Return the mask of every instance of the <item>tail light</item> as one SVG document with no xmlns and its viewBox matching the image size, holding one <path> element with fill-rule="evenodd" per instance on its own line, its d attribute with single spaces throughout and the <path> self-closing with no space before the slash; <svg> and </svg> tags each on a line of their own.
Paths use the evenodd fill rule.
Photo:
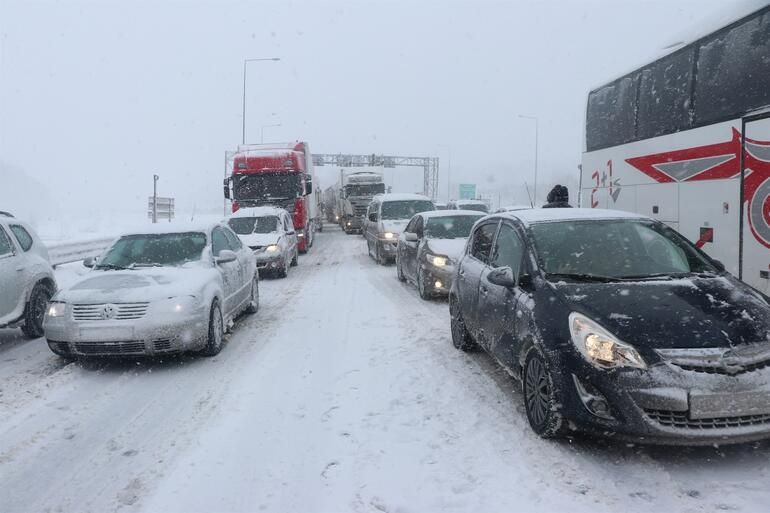
<svg viewBox="0 0 770 513">
<path fill-rule="evenodd" d="M 306 215 L 305 211 L 304 198 L 296 198 L 294 202 L 293 222 L 296 229 L 303 229 L 305 225 L 305 219 Z"/>
<path fill-rule="evenodd" d="M 240 208 L 240 204 L 236 201 L 233 201 L 231 206 L 232 210 L 232 213 L 235 213 Z"/>
</svg>

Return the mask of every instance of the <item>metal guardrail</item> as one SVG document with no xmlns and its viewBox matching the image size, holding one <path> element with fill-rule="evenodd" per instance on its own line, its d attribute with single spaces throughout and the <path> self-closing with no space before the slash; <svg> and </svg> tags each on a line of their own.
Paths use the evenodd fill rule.
<svg viewBox="0 0 770 513">
<path fill-rule="evenodd" d="M 53 242 L 46 244 L 51 262 L 54 267 L 64 264 L 79 261 L 89 257 L 98 255 L 108 247 L 115 239 L 112 237 L 108 238 L 96 238 L 77 241 L 59 242 Z"/>
</svg>

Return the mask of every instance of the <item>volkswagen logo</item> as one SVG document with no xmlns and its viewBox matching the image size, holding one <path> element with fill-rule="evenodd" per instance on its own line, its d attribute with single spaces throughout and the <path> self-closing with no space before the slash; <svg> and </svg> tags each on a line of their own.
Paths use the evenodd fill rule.
<svg viewBox="0 0 770 513">
<path fill-rule="evenodd" d="M 103 320 L 107 320 L 112 319 L 116 316 L 117 312 L 115 305 L 109 304 L 105 304 L 102 309 L 100 315 Z"/>
</svg>

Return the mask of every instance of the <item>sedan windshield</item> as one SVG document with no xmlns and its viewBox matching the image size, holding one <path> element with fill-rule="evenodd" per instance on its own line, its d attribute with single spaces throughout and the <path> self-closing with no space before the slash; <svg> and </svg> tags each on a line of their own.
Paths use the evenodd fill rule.
<svg viewBox="0 0 770 513">
<path fill-rule="evenodd" d="M 401 200 L 399 201 L 387 201 L 382 204 L 381 211 L 382 219 L 411 219 L 415 214 L 428 211 L 433 210 L 433 205 L 430 201 L 420 200 Z"/>
<path fill-rule="evenodd" d="M 278 216 L 266 216 L 264 217 L 237 217 L 231 218 L 228 222 L 230 227 L 236 234 L 243 235 L 248 235 L 254 233 L 263 234 L 276 232 L 278 224 Z"/>
<path fill-rule="evenodd" d="M 199 260 L 202 252 L 206 245 L 206 234 L 199 232 L 188 232 L 186 233 L 156 234 L 146 234 L 128 235 L 120 238 L 106 253 L 100 260 L 96 268 L 108 269 L 123 268 L 132 268 L 146 266 L 177 266 L 189 262 Z"/>
<path fill-rule="evenodd" d="M 429 218 L 426 225 L 425 232 L 426 237 L 434 239 L 443 239 L 466 238 L 469 236 L 471 228 L 482 215 L 476 216 L 472 215 L 445 216 Z"/>
<path fill-rule="evenodd" d="M 680 235 L 662 224 L 640 220 L 609 220 L 605 221 L 564 221 L 534 224 L 531 229 L 541 265 L 547 274 L 578 277 L 600 277 L 606 279 L 625 279 L 687 274 L 702 272 L 717 272 L 716 268 L 698 251 Z"/>
</svg>

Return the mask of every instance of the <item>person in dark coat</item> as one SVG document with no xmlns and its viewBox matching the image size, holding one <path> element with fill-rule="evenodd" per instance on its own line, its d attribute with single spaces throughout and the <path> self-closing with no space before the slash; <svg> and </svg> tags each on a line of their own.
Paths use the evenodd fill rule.
<svg viewBox="0 0 770 513">
<path fill-rule="evenodd" d="M 568 187 L 557 184 L 553 188 L 547 195 L 547 204 L 543 205 L 543 208 L 572 208 L 569 202 L 569 194 Z"/>
</svg>

